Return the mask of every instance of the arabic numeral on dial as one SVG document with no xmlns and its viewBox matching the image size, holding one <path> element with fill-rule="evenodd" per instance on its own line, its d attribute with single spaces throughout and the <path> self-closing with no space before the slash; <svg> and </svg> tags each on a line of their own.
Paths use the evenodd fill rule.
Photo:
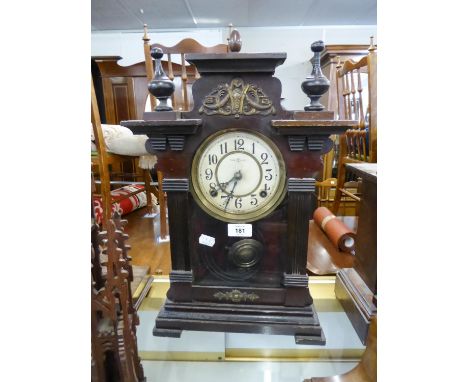
<svg viewBox="0 0 468 382">
<path fill-rule="evenodd" d="M 242 208 L 242 198 L 236 198 L 235 203 L 235 207 L 238 209 Z"/>
<path fill-rule="evenodd" d="M 250 205 L 251 204 L 253 206 L 257 205 L 258 203 L 258 199 L 256 198 L 256 194 L 252 194 L 251 197 Z"/>
<path fill-rule="evenodd" d="M 262 153 L 260 157 L 261 157 L 262 160 L 261 165 L 268 164 L 267 158 L 268 160 L 268 154 L 266 153 Z"/>
<path fill-rule="evenodd" d="M 225 143 L 221 143 L 220 146 L 220 154 L 222 155 L 227 153 L 227 142 L 223 142 Z"/>
<path fill-rule="evenodd" d="M 271 188 L 267 186 L 267 185 L 265 182 L 264 189 L 260 191 L 259 195 L 261 196 L 259 197 L 266 198 L 268 196 L 268 192 Z"/>
<path fill-rule="evenodd" d="M 217 164 L 218 160 L 218 158 L 216 154 L 210 154 L 209 156 L 208 154 L 208 159 L 209 165 L 216 164 Z"/>
<path fill-rule="evenodd" d="M 209 182 L 210 192 L 215 191 L 216 191 L 217 187 L 217 184 L 215 182 L 211 182 L 210 184 Z"/>
<path fill-rule="evenodd" d="M 244 150 L 244 140 L 241 138 L 237 139 L 235 139 L 234 142 L 235 150 Z"/>
<path fill-rule="evenodd" d="M 269 181 L 273 179 L 273 177 L 271 173 L 272 169 L 267 169 L 265 170 L 267 173 L 264 178 L 265 178 L 266 181 Z"/>
<path fill-rule="evenodd" d="M 213 171 L 209 168 L 208 168 L 205 170 L 206 180 L 211 180 L 213 177 Z"/>
<path fill-rule="evenodd" d="M 209 192 L 212 197 L 216 197 L 218 194 L 218 190 L 217 192 L 216 185 L 217 187 L 216 183 L 212 182 L 209 185 L 210 189 Z"/>
</svg>

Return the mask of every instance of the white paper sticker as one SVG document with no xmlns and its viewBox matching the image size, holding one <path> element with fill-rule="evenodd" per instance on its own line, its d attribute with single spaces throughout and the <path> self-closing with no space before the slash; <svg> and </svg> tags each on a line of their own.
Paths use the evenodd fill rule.
<svg viewBox="0 0 468 382">
<path fill-rule="evenodd" d="M 211 247 L 215 244 L 215 238 L 204 234 L 201 234 L 199 238 L 199 243 L 203 245 L 205 245 Z"/>
<path fill-rule="evenodd" d="M 228 224 L 228 236 L 231 237 L 251 237 L 252 235 L 252 224 Z"/>
</svg>

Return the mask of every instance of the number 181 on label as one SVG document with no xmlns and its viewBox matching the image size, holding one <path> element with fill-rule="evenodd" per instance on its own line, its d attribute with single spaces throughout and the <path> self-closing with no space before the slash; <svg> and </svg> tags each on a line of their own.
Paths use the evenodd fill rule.
<svg viewBox="0 0 468 382">
<path fill-rule="evenodd" d="M 252 237 L 252 224 L 228 224 L 228 236 L 231 237 Z"/>
</svg>

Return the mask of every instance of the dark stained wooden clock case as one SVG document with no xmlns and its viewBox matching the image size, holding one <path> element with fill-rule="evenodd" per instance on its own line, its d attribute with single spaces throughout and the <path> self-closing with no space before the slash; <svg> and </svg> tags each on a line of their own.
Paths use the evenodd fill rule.
<svg viewBox="0 0 468 382">
<path fill-rule="evenodd" d="M 196 66 L 201 76 L 193 85 L 194 109 L 189 112 L 145 113 L 144 120 L 121 122 L 136 134 L 147 134 L 149 138 L 146 145 L 148 151 L 158 156 L 158 169 L 164 173 L 163 189 L 167 193 L 172 267 L 170 275 L 170 286 L 165 304 L 157 316 L 153 335 L 179 337 L 182 330 L 197 330 L 295 335 L 296 343 L 325 344 L 325 339 L 309 291 L 306 270 L 307 246 L 309 221 L 315 202 L 313 196 L 316 175 L 320 174 L 322 166 L 320 155 L 330 150 L 329 135 L 345 132 L 351 122 L 335 121 L 330 113 L 284 111 L 280 104 L 281 82 L 273 76 L 276 67 L 286 60 L 286 53 L 256 54 L 228 53 L 224 54 L 187 54 L 187 60 Z M 227 223 L 214 218 L 201 209 L 192 195 L 191 174 L 192 160 L 198 148 L 211 135 L 225 129 L 240 129 L 259 133 L 269 138 L 281 152 L 286 166 L 286 193 L 281 203 L 271 214 L 252 223 L 252 238 L 228 237 Z M 233 260 L 233 253 L 247 247 L 253 259 L 250 266 L 243 267 Z M 215 245 L 211 247 L 199 244 L 201 233 L 215 238 Z"/>
</svg>

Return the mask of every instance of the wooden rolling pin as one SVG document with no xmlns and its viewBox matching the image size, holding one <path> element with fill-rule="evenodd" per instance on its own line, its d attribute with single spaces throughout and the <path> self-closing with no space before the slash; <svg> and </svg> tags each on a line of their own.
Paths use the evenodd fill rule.
<svg viewBox="0 0 468 382">
<path fill-rule="evenodd" d="M 325 233 L 335 247 L 340 250 L 346 252 L 353 252 L 355 248 L 355 240 L 356 234 L 351 230 L 328 209 L 325 207 L 319 207 L 314 211 L 313 218 L 315 222 Z"/>
</svg>

